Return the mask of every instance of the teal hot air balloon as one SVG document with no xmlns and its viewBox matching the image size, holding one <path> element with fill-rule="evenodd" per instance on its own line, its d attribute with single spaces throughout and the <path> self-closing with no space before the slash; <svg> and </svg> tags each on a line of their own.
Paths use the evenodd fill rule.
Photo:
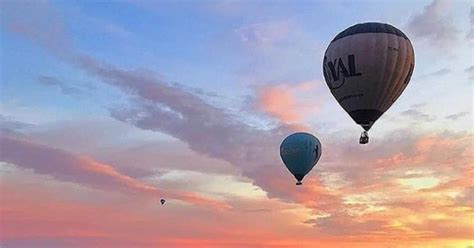
<svg viewBox="0 0 474 248">
<path fill-rule="evenodd" d="M 353 120 L 365 130 L 362 134 L 360 140 L 361 145 L 368 143 L 368 131 L 381 115 L 387 111 L 407 87 L 414 69 L 415 61 L 414 49 L 408 37 L 402 31 L 389 24 L 372 22 L 357 24 L 352 26 L 339 33 L 330 43 L 325 53 L 323 61 L 323 71 L 325 80 L 332 94 L 341 106 L 350 116 Z"/>
<path fill-rule="evenodd" d="M 288 169 L 294 176 L 297 180 L 296 185 L 301 185 L 303 179 L 305 175 L 311 171 L 318 161 L 321 155 L 321 151 L 322 147 L 320 141 L 314 136 L 308 133 L 300 132 L 289 135 L 284 139 L 280 146 L 280 155 L 284 163 Z"/>
</svg>

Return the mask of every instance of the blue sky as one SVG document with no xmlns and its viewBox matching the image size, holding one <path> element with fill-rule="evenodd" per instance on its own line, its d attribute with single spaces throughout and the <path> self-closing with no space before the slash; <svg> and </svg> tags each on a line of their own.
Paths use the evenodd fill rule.
<svg viewBox="0 0 474 248">
<path fill-rule="evenodd" d="M 226 1 L 220 2 L 208 1 L 197 3 L 182 1 L 138 2 L 52 1 L 52 11 L 64 20 L 63 27 L 68 39 L 77 49 L 118 66 L 130 68 L 146 68 L 159 74 L 164 80 L 221 94 L 229 98 L 236 98 L 237 104 L 253 93 L 252 86 L 283 83 L 290 84 L 312 80 L 322 81 L 320 58 L 327 44 L 337 32 L 354 23 L 377 20 L 390 23 L 403 29 L 410 22 L 410 17 L 421 11 L 428 1 L 416 1 L 406 8 L 407 2 L 394 3 L 379 1 L 357 2 L 347 1 L 325 2 L 302 1 L 297 4 L 287 1 Z M 87 101 L 76 101 L 56 93 L 53 98 L 43 92 L 37 81 L 38 75 L 54 76 L 75 84 L 86 84 L 102 87 L 96 80 L 65 64 L 36 45 L 20 37 L 15 37 L 2 30 L 2 52 L 7 60 L 2 69 L 4 90 L 8 102 L 20 101 L 24 105 L 32 105 L 36 108 L 42 105 L 47 108 L 69 109 L 75 111 L 90 111 L 80 105 Z M 425 40 L 412 37 L 417 55 L 417 64 L 413 78 L 447 68 L 453 71 L 451 78 L 462 86 L 466 81 L 461 63 L 457 66 L 453 61 L 469 63 L 469 59 L 460 58 L 461 51 L 447 59 L 433 61 L 432 56 L 445 52 L 437 48 L 431 48 Z M 469 24 L 467 9 L 463 7 L 462 0 L 450 6 L 459 14 L 450 16 L 453 28 L 465 31 Z M 382 11 L 389 4 L 391 11 Z M 104 95 L 102 101 L 114 96 Z M 410 29 L 405 29 L 410 37 Z M 6 19 L 10 14 L 7 9 Z"/>
</svg>

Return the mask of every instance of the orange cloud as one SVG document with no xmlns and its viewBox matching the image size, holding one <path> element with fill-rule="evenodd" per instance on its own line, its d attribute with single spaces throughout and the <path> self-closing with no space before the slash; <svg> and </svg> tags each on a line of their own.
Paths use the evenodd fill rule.
<svg viewBox="0 0 474 248">
<path fill-rule="evenodd" d="M 426 244 L 436 239 L 450 240 L 454 243 L 465 244 L 473 225 L 469 220 L 473 214 L 472 193 L 473 184 L 472 179 L 472 135 L 468 133 L 451 133 L 411 134 L 406 132 L 404 137 L 387 135 L 385 141 L 378 146 L 373 146 L 363 149 L 356 144 L 352 145 L 345 140 L 338 144 L 330 144 L 321 163 L 319 176 L 322 180 L 318 187 L 334 196 L 337 201 L 324 211 L 326 215 L 317 214 L 324 209 L 321 205 L 312 207 L 316 215 L 308 219 L 306 223 L 313 225 L 322 234 L 333 236 L 352 237 L 355 242 L 371 239 L 375 243 L 387 242 L 391 244 L 414 241 Z"/>
<path fill-rule="evenodd" d="M 2 181 L 0 205 L 0 225 L 2 229 L 0 236 L 0 242 L 8 247 L 24 246 L 31 247 L 41 246 L 94 247 L 221 247 L 259 247 L 279 244 L 290 247 L 301 243 L 310 248 L 312 238 L 302 236 L 297 243 L 293 240 L 300 230 L 308 229 L 298 223 L 297 213 L 286 211 L 289 205 L 275 200 L 246 200 L 249 207 L 265 207 L 270 211 L 245 211 L 237 209 L 229 212 L 215 211 L 211 209 L 195 208 L 173 202 L 161 206 L 156 202 L 147 202 L 134 195 L 112 194 L 103 191 L 90 189 L 73 184 L 53 180 L 45 181 L 47 177 L 35 174 L 29 171 L 18 170 L 10 173 L 10 178 Z M 297 229 L 288 230 L 289 226 Z M 23 181 L 18 178 L 29 179 Z"/>
<path fill-rule="evenodd" d="M 270 86 L 262 90 L 259 95 L 259 105 L 264 111 L 277 118 L 284 122 L 293 122 L 297 121 L 301 119 L 301 114 L 297 112 L 294 95 L 286 89 L 276 86 Z"/>
<path fill-rule="evenodd" d="M 313 101 L 309 101 L 305 99 L 305 94 L 314 89 L 316 85 L 316 82 L 309 81 L 311 82 L 304 82 L 294 85 L 273 85 L 260 88 L 257 92 L 257 106 L 260 110 L 285 123 L 293 123 L 302 121 L 306 116 L 319 110 L 318 104 Z"/>
<path fill-rule="evenodd" d="M 469 199 L 468 183 L 473 173 L 463 174 L 472 164 L 472 140 L 466 143 L 453 136 L 446 141 L 443 134 L 412 140 L 408 137 L 364 148 L 342 145 L 334 149 L 331 160 L 322 161 L 317 171 L 318 181 L 307 180 L 304 186 L 296 189 L 290 179 L 275 169 L 274 155 L 265 149 L 255 151 L 257 147 L 268 147 L 271 142 L 243 142 L 255 137 L 264 140 L 272 138 L 239 123 L 233 124 L 233 120 L 214 107 L 206 104 L 196 97 L 139 72 L 114 67 L 87 57 L 75 58 L 73 64 L 89 74 L 120 88 L 135 98 L 145 100 L 143 106 L 166 106 L 173 111 L 138 108 L 136 115 L 124 112 L 112 113 L 117 119 L 131 123 L 142 129 L 164 132 L 186 142 L 197 151 L 238 165 L 258 168 L 268 166 L 253 178 L 272 195 L 287 201 L 296 201 L 308 209 L 295 209 L 300 214 L 291 214 L 288 206 L 276 212 L 257 211 L 244 213 L 235 211 L 212 211 L 170 203 L 166 208 L 158 208 L 156 202 L 151 206 L 134 198 L 129 194 L 122 194 L 120 200 L 98 203 L 96 199 L 108 199 L 103 193 L 81 194 L 62 184 L 41 190 L 35 188 L 55 183 L 54 178 L 83 185 L 148 195 L 157 191 L 149 186 L 114 170 L 112 166 L 74 155 L 63 150 L 16 140 L 2 140 L 2 158 L 23 168 L 33 169 L 36 173 L 50 175 L 43 183 L 19 177 L 23 187 L 30 183 L 30 188 L 10 187 L 5 182 L 12 174 L 2 178 L 1 215 L 1 242 L 14 246 L 33 247 L 37 246 L 90 247 L 154 247 L 164 244 L 168 247 L 190 246 L 195 247 L 240 246 L 327 247 L 400 247 L 455 246 L 464 247 L 472 244 L 472 206 L 462 203 Z M 63 36 L 62 27 L 55 32 L 51 21 L 62 23 L 54 14 L 41 8 L 32 8 L 33 15 L 24 15 L 25 11 L 17 11 L 16 20 L 22 22 L 12 30 L 23 34 L 56 53 L 64 52 L 63 43 L 49 40 Z M 297 94 L 278 89 L 264 99 L 285 99 L 288 104 L 266 112 L 281 120 L 293 122 L 303 119 L 298 95 L 308 86 L 301 86 Z M 439 185 L 428 190 L 419 190 L 401 185 L 397 179 L 405 176 L 405 171 L 418 169 L 440 180 Z M 185 193 L 177 196 L 192 202 L 209 202 Z M 309 209 L 308 224 L 296 223 Z M 325 181 L 326 177 L 340 177 L 338 182 Z M 43 18 L 31 18 L 43 10 Z M 248 176 L 255 171 L 242 168 Z M 262 206 L 262 202 L 253 202 L 251 206 Z M 265 106 L 271 106 L 280 102 L 270 101 Z M 278 112 L 284 108 L 291 113 Z M 211 132 L 215 137 L 208 137 Z"/>
<path fill-rule="evenodd" d="M 165 197 L 173 198 L 201 206 L 215 207 L 222 210 L 230 208 L 227 204 L 223 202 L 203 197 L 194 193 L 180 192 L 170 190 L 164 191 L 118 172 L 110 165 L 98 162 L 88 157 L 75 155 L 62 150 L 31 142 L 27 140 L 6 136 L 1 136 L 0 140 L 2 144 L 2 154 L 1 161 L 14 164 L 22 168 L 27 168 L 32 169 L 37 173 L 49 175 L 62 180 L 79 183 L 83 185 L 96 187 L 109 190 L 114 190 L 129 193 L 136 192 L 156 198 Z"/>
</svg>

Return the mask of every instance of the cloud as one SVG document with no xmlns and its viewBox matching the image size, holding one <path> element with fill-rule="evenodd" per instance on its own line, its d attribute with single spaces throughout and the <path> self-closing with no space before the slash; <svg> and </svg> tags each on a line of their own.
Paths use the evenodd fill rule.
<svg viewBox="0 0 474 248">
<path fill-rule="evenodd" d="M 471 84 L 474 79 L 474 65 L 472 65 L 470 66 L 464 70 L 468 75 L 468 79 L 471 81 Z"/>
<path fill-rule="evenodd" d="M 272 116 L 284 122 L 289 123 L 293 122 L 300 121 L 302 117 L 301 114 L 296 112 L 296 105 L 294 97 L 288 90 L 277 87 L 268 87 L 261 90 L 258 95 L 258 107 L 262 109 L 263 111 L 268 113 Z"/>
<path fill-rule="evenodd" d="M 418 121 L 432 121 L 436 119 L 436 118 L 427 114 L 425 114 L 417 110 L 413 109 L 409 109 L 402 112 L 400 113 L 404 116 L 406 116 Z"/>
<path fill-rule="evenodd" d="M 451 70 L 447 68 L 443 68 L 443 69 L 438 70 L 434 72 L 428 74 L 427 76 L 443 76 L 451 73 Z"/>
<path fill-rule="evenodd" d="M 27 171 L 16 170 L 2 181 L 0 204 L 0 209 L 2 232 L 2 245 L 9 247 L 39 246 L 54 247 L 98 247 L 253 247 L 272 246 L 276 244 L 288 246 L 309 247 L 316 241 L 323 244 L 327 242 L 313 236 L 299 221 L 303 209 L 295 204 L 289 204 L 267 199 L 235 200 L 232 204 L 238 206 L 231 211 L 221 212 L 203 208 L 191 208 L 170 200 L 163 208 L 154 201 L 141 201 L 137 195 L 113 194 L 81 187 L 75 184 L 60 182 L 53 180 L 45 180 L 45 176 L 38 175 Z M 248 211 L 256 207 L 270 210 L 268 211 Z M 297 243 L 294 237 L 299 237 Z"/>
<path fill-rule="evenodd" d="M 469 16 L 470 24 L 470 28 L 468 34 L 467 33 L 466 37 L 468 40 L 473 40 L 474 38 L 474 8 L 472 5 L 470 8 Z"/>
<path fill-rule="evenodd" d="M 239 120 L 225 110 L 218 108 L 207 103 L 199 97 L 175 85 L 165 82 L 156 74 L 146 69 L 136 70 L 125 70 L 97 60 L 91 56 L 79 53 L 70 46 L 65 50 L 67 54 L 57 52 L 56 48 L 48 45 L 43 36 L 36 32 L 26 34 L 12 28 L 11 32 L 24 35 L 74 66 L 110 85 L 118 88 L 131 97 L 131 106 L 127 108 L 110 108 L 110 115 L 117 120 L 132 124 L 141 129 L 163 132 L 181 140 L 189 145 L 194 151 L 227 161 L 235 165 L 239 165 L 247 176 L 251 175 L 251 171 L 263 164 L 281 164 L 278 157 L 270 156 L 262 159 L 261 154 L 272 154 L 273 149 L 277 147 L 286 134 L 290 133 L 290 127 L 283 127 L 270 131 L 257 130 Z M 36 25 L 32 21 L 31 26 L 47 32 L 50 26 Z M 56 36 L 51 37 L 62 41 L 67 33 L 58 31 Z M 37 15 L 47 19 L 49 12 L 38 9 L 39 13 Z M 21 17 L 17 15 L 7 23 L 15 23 Z M 280 174 L 286 173 L 281 166 Z M 280 193 L 275 194 L 289 198 Z M 265 139 L 265 145 L 260 144 Z M 49 10 L 51 6 L 44 6 Z M 251 150 L 246 148 L 255 147 Z"/>
<path fill-rule="evenodd" d="M 63 150 L 81 154 L 87 154 L 104 163 L 113 165 L 115 170 L 134 178 L 150 177 L 150 175 L 158 175 L 173 170 L 209 171 L 221 174 L 235 174 L 240 173 L 238 169 L 224 161 L 201 155 L 188 148 L 185 143 L 157 132 L 144 131 L 107 116 L 98 117 L 94 115 L 92 118 L 68 120 L 34 126 L 25 130 L 30 141 L 53 147 L 59 147 Z"/>
<path fill-rule="evenodd" d="M 87 25 L 92 26 L 97 28 L 98 30 L 99 35 L 104 34 L 119 38 L 128 40 L 130 42 L 133 37 L 134 39 L 134 33 L 128 30 L 116 23 L 110 22 L 100 19 L 94 17 L 86 16 L 81 16 L 82 18 L 81 20 Z"/>
<path fill-rule="evenodd" d="M 406 173 L 415 174 L 421 174 L 425 177 L 435 174 L 443 179 L 440 185 L 454 178 L 466 178 L 466 168 L 470 168 L 473 148 L 470 142 L 473 134 L 467 133 L 444 132 L 435 134 L 422 134 L 407 130 L 397 130 L 392 133 L 384 135 L 383 140 L 372 140 L 373 146 L 362 150 L 359 145 L 346 138 L 331 142 L 326 144 L 325 155 L 322 160 L 325 170 L 332 177 L 321 177 L 326 180 L 324 185 L 329 185 L 333 188 L 338 188 L 343 195 L 360 194 L 379 191 L 377 189 L 387 190 L 391 188 L 396 189 L 400 186 L 398 181 L 393 179 L 406 177 Z M 343 158 L 338 154 L 344 154 Z"/>
<path fill-rule="evenodd" d="M 472 223 L 460 223 L 454 220 L 450 219 L 445 219 L 441 220 L 431 220 L 424 222 L 421 224 L 413 224 L 411 227 L 416 230 L 429 230 L 427 236 L 444 238 L 457 239 L 465 239 L 467 240 L 472 238 Z"/>
<path fill-rule="evenodd" d="M 461 112 L 457 113 L 445 116 L 446 119 L 452 120 L 454 121 L 465 116 L 469 115 L 471 113 L 469 112 Z"/>
<path fill-rule="evenodd" d="M 20 34 L 32 40 L 51 51 L 57 56 L 64 58 L 72 52 L 70 49 L 71 47 L 71 40 L 66 31 L 65 26 L 62 20 L 60 13 L 46 1 L 39 1 L 27 0 L 22 2 L 14 1 L 5 1 L 1 3 L 2 7 L 2 21 L 1 25 L 8 31 Z"/>
<path fill-rule="evenodd" d="M 182 192 L 163 191 L 120 173 L 109 165 L 98 162 L 88 157 L 74 155 L 62 150 L 30 142 L 26 140 L 5 136 L 0 137 L 2 149 L 2 154 L 1 161 L 14 164 L 22 168 L 33 169 L 36 173 L 50 175 L 58 179 L 96 187 L 107 190 L 116 190 L 128 193 L 141 193 L 145 195 L 155 197 L 166 196 L 199 205 L 208 206 L 213 206 L 219 208 L 227 208 L 225 204 L 215 201 L 203 198 L 193 193 Z"/>
<path fill-rule="evenodd" d="M 251 24 L 244 26 L 234 30 L 234 31 L 239 37 L 241 42 L 252 47 L 254 47 L 262 49 L 266 49 L 272 47 L 278 43 L 286 40 L 289 34 L 293 28 L 293 24 L 288 21 L 277 21 L 275 22 L 259 23 Z"/>
<path fill-rule="evenodd" d="M 21 122 L 14 119 L 9 116 L 7 116 L 0 114 L 0 135 L 3 133 L 12 134 L 17 133 L 17 132 L 34 126 L 33 124 Z"/>
<path fill-rule="evenodd" d="M 354 221 L 354 217 L 343 212 L 341 213 L 334 214 L 328 217 L 323 217 L 316 219 L 310 219 L 304 222 L 307 224 L 313 224 L 316 229 L 326 235 L 331 236 L 364 235 L 368 235 L 372 233 L 376 233 L 387 229 L 388 222 L 386 221 L 373 220 L 361 221 Z"/>
<path fill-rule="evenodd" d="M 467 187 L 462 191 L 460 195 L 456 197 L 456 203 L 460 206 L 464 206 L 472 208 L 474 208 L 474 185 L 470 185 L 472 186 Z"/>
<path fill-rule="evenodd" d="M 409 239 L 441 236 L 440 231 L 459 221 L 463 234 L 470 228 L 463 223 L 465 212 L 442 207 L 455 201 L 447 194 L 446 190 L 457 192 L 465 188 L 472 175 L 465 172 L 472 166 L 472 133 L 419 133 L 415 130 L 396 130 L 372 141 L 370 146 L 360 146 L 354 140 L 338 133 L 321 135 L 325 152 L 319 164 L 305 180 L 304 187 L 295 189 L 293 178 L 285 169 L 278 156 L 278 147 L 282 139 L 292 132 L 291 126 L 282 123 L 276 127 L 264 130 L 251 126 L 242 118 L 206 102 L 195 94 L 165 81 L 149 70 L 133 70 L 121 68 L 98 60 L 91 56 L 73 52 L 66 61 L 90 75 L 109 85 L 116 87 L 129 96 L 129 105 L 109 109 L 110 115 L 117 120 L 133 125 L 140 129 L 166 133 L 186 143 L 195 152 L 230 163 L 241 170 L 242 175 L 249 178 L 268 193 L 268 198 L 278 198 L 287 202 L 297 202 L 306 208 L 308 223 L 315 224 L 320 231 L 313 235 L 347 235 L 377 237 L 381 239 L 391 238 L 396 242 L 399 237 Z M 6 158 L 22 167 L 35 169 L 62 179 L 106 187 L 110 185 L 128 190 L 156 192 L 154 188 L 117 172 L 111 166 L 94 161 L 89 158 L 77 157 L 60 150 L 7 137 L 11 147 Z M 415 169 L 428 174 L 436 172 L 439 183 L 428 189 L 419 190 L 416 185 L 403 185 L 396 179 L 406 177 L 406 172 Z M 434 216 L 442 214 L 457 217 L 450 221 L 440 221 L 438 225 L 431 225 Z M 426 118 L 423 113 L 408 111 L 406 115 L 418 118 Z M 179 195 L 192 203 L 200 201 L 192 195 Z M 438 10 L 438 2 L 434 2 L 435 7 L 427 7 L 426 14 Z M 225 229 L 234 236 L 238 225 Z M 47 160 L 45 168 L 32 162 Z M 450 232 L 443 236 L 464 237 Z M 431 208 L 421 210 L 414 206 L 427 206 Z M 36 156 L 23 156 L 22 150 Z M 403 200 L 398 206 L 393 200 Z M 252 213 L 266 214 L 264 210 Z M 32 39 L 42 45 L 40 39 Z M 211 221 L 218 218 L 207 218 Z"/>
<path fill-rule="evenodd" d="M 15 164 L 21 167 L 33 169 L 38 173 L 51 175 L 63 180 L 84 183 L 104 188 L 119 188 L 123 190 L 129 190 L 141 192 L 152 193 L 157 195 L 161 192 L 154 188 L 143 184 L 117 172 L 109 165 L 99 163 L 87 157 L 77 157 L 61 150 L 40 145 L 23 140 L 6 136 L 1 138 L 2 146 L 2 161 Z"/>
<path fill-rule="evenodd" d="M 425 106 L 428 104 L 425 102 L 421 102 L 423 103 L 412 104 L 410 107 L 414 109 L 417 109 Z"/>
<path fill-rule="evenodd" d="M 239 67 L 238 72 L 241 81 L 251 85 L 260 85 L 265 83 L 286 80 L 291 80 L 304 81 L 313 78 L 316 58 L 322 53 L 323 49 L 322 44 L 318 43 L 318 39 L 313 34 L 308 32 L 296 22 L 290 19 L 262 22 L 246 23 L 232 31 L 227 38 L 228 40 L 223 47 L 227 53 L 229 49 L 234 50 L 239 59 L 237 62 Z"/>
<path fill-rule="evenodd" d="M 207 103 L 195 95 L 163 81 L 152 72 L 145 70 L 124 70 L 96 60 L 88 56 L 83 56 L 76 64 L 91 75 L 95 76 L 103 82 L 121 89 L 125 93 L 131 96 L 130 106 L 125 108 L 116 108 L 110 109 L 110 113 L 113 118 L 133 125 L 141 129 L 161 132 L 172 136 L 188 144 L 191 149 L 202 154 L 229 162 L 240 169 L 244 176 L 251 178 L 255 184 L 259 186 L 271 196 L 289 200 L 304 200 L 308 206 L 315 207 L 328 205 L 323 209 L 330 210 L 330 204 L 337 204 L 337 196 L 327 193 L 317 180 L 310 183 L 315 186 L 304 190 L 297 195 L 284 184 L 274 182 L 273 178 L 280 178 L 286 182 L 292 184 L 291 178 L 278 157 L 275 153 L 284 137 L 292 132 L 293 127 L 283 124 L 270 130 L 263 130 L 250 126 L 240 119 L 224 110 Z M 326 199 L 319 202 L 319 197 Z M 269 172 L 275 175 L 269 177 Z"/>
<path fill-rule="evenodd" d="M 428 41 L 433 46 L 445 50 L 449 50 L 453 48 L 453 43 L 457 42 L 458 38 L 459 32 L 453 22 L 451 17 L 448 13 L 451 2 L 446 0 L 434 0 L 431 4 L 427 5 L 421 13 L 413 16 L 408 24 L 409 31 L 413 33 L 414 37 Z"/>
<path fill-rule="evenodd" d="M 452 72 L 451 70 L 447 68 L 443 68 L 436 71 L 425 74 L 418 77 L 420 79 L 424 79 L 432 77 L 441 77 L 450 74 Z"/>
<path fill-rule="evenodd" d="M 384 136 L 382 140 L 371 140 L 372 146 L 364 149 L 348 138 L 324 139 L 325 152 L 320 167 L 316 167 L 318 176 L 310 179 L 321 180 L 322 187 L 317 200 L 319 204 L 313 208 L 315 216 L 306 222 L 315 226 L 321 235 L 332 235 L 369 237 L 382 237 L 386 240 L 403 235 L 406 240 L 419 239 L 422 232 L 426 237 L 447 236 L 452 235 L 458 239 L 466 236 L 450 234 L 445 236 L 439 233 L 436 228 L 448 228 L 454 223 L 442 221 L 434 230 L 428 225 L 419 223 L 429 223 L 432 216 L 447 214 L 449 216 L 458 216 L 462 231 L 466 233 L 467 228 L 461 216 L 472 210 L 456 210 L 451 207 L 441 208 L 447 204 L 454 204 L 455 199 L 447 193 L 458 192 L 468 186 L 473 175 L 465 172 L 472 166 L 473 147 L 471 142 L 472 134 L 447 132 L 434 134 L 422 134 L 408 130 L 398 130 Z M 418 219 L 415 224 L 405 215 Z M 271 175 L 276 184 L 285 182 L 276 179 Z M 409 182 L 398 180 L 405 177 Z M 299 202 L 306 202 L 302 197 Z M 332 198 L 324 198 L 326 194 Z"/>
<path fill-rule="evenodd" d="M 255 106 L 255 108 L 285 123 L 291 123 L 300 122 L 312 113 L 318 113 L 320 103 L 313 100 L 315 94 L 313 90 L 318 83 L 311 81 L 296 84 L 288 85 L 287 84 L 271 85 L 263 86 L 256 89 L 256 98 L 252 100 L 251 107 Z"/>
<path fill-rule="evenodd" d="M 54 86 L 59 88 L 63 94 L 73 96 L 79 96 L 82 94 L 82 90 L 76 87 L 70 86 L 69 84 L 65 83 L 54 77 L 50 76 L 40 75 L 38 78 L 38 80 L 41 84 L 49 86 Z"/>
<path fill-rule="evenodd" d="M 330 210 L 330 204 L 337 203 L 337 197 L 327 192 L 318 181 L 311 181 L 312 187 L 305 188 L 297 195 L 284 184 L 292 182 L 291 178 L 285 170 L 276 152 L 282 139 L 291 132 L 291 126 L 283 125 L 270 130 L 261 130 L 250 126 L 231 115 L 224 110 L 208 104 L 192 94 L 171 86 L 161 81 L 150 72 L 136 71 L 127 71 L 88 59 L 81 65 L 96 76 L 102 81 L 115 86 L 135 96 L 130 107 L 111 109 L 111 116 L 121 121 L 129 123 L 141 129 L 162 132 L 170 135 L 188 144 L 191 149 L 202 154 L 226 161 L 240 168 L 245 176 L 253 179 L 255 184 L 263 188 L 272 197 L 300 200 L 313 207 L 329 205 L 323 209 Z M 274 178 L 280 179 L 286 183 L 275 183 Z"/>
</svg>

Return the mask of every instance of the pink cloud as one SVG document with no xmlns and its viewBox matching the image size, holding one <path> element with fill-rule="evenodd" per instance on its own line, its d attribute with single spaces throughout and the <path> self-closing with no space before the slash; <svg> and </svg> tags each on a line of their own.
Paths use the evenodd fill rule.
<svg viewBox="0 0 474 248">
<path fill-rule="evenodd" d="M 250 206 L 265 206 L 275 212 L 243 211 L 238 209 L 225 213 L 207 209 L 192 208 L 172 203 L 163 207 L 156 204 L 136 200 L 136 196 L 125 195 L 111 196 L 106 192 L 88 190 L 84 192 L 71 184 L 54 181 L 45 182 L 43 177 L 25 172 L 17 172 L 11 178 L 2 181 L 1 193 L 0 224 L 2 228 L 0 235 L 0 241 L 8 247 L 36 246 L 59 247 L 154 247 L 158 246 L 175 247 L 240 247 L 259 247 L 282 242 L 289 246 L 296 245 L 292 238 L 299 233 L 294 230 L 285 230 L 289 226 L 301 227 L 294 219 L 296 215 L 283 211 L 288 207 L 276 201 L 262 200 L 246 203 Z M 29 177 L 29 182 L 20 181 L 13 177 Z M 301 235 L 302 239 L 312 240 L 312 238 Z M 87 198 L 80 198 L 85 193 L 89 193 Z"/>
<path fill-rule="evenodd" d="M 301 120 L 302 114 L 297 112 L 295 100 L 293 95 L 286 89 L 276 86 L 271 86 L 261 90 L 258 95 L 259 101 L 258 103 L 260 108 L 264 111 L 284 122 L 288 123 L 291 122 L 295 122 Z"/>
<path fill-rule="evenodd" d="M 10 1 L 2 2 L 2 21 L 1 25 L 8 31 L 20 34 L 34 41 L 60 57 L 65 59 L 71 52 L 71 40 L 67 33 L 64 23 L 57 10 L 46 1 L 37 1 L 27 0 L 22 2 Z"/>
<path fill-rule="evenodd" d="M 153 72 L 146 70 L 126 70 L 97 60 L 90 56 L 78 53 L 72 49 L 66 61 L 90 75 L 96 77 L 103 82 L 121 90 L 133 99 L 129 109 L 119 108 L 110 110 L 111 116 L 116 119 L 134 125 L 138 128 L 166 133 L 187 143 L 192 150 L 218 159 L 222 159 L 241 168 L 244 174 L 252 178 L 254 169 L 263 166 L 279 164 L 281 171 L 285 171 L 278 156 L 273 156 L 273 152 L 278 149 L 279 144 L 284 137 L 293 131 L 294 126 L 284 125 L 268 132 L 257 130 L 235 118 L 224 110 L 207 103 L 197 96 L 179 87 L 163 81 Z M 291 197 L 280 191 L 274 195 L 284 197 Z M 40 39 L 28 37 L 44 46 Z M 270 188 L 265 188 L 266 191 L 274 191 Z"/>
<path fill-rule="evenodd" d="M 313 97 L 319 95 L 315 90 L 317 82 L 311 81 L 307 81 L 296 84 L 284 84 L 263 86 L 256 89 L 256 96 L 251 105 L 251 107 L 256 109 L 272 117 L 281 122 L 294 126 L 294 130 L 308 130 L 309 128 L 302 123 L 311 116 L 315 116 L 320 110 L 322 102 L 321 97 Z"/>
<path fill-rule="evenodd" d="M 2 154 L 1 161 L 14 164 L 20 167 L 32 169 L 37 173 L 50 175 L 58 179 L 96 187 L 108 190 L 116 190 L 128 193 L 134 192 L 157 198 L 162 197 L 166 197 L 173 198 L 202 206 L 210 206 L 219 209 L 229 209 L 228 205 L 224 203 L 210 199 L 204 198 L 193 193 L 168 191 L 160 190 L 153 186 L 149 185 L 118 172 L 112 166 L 98 162 L 88 157 L 74 155 L 65 151 L 35 143 L 22 139 L 1 135 L 0 142 L 2 147 L 1 154 Z"/>
<path fill-rule="evenodd" d="M 456 200 L 434 186 L 435 193 L 404 188 L 397 182 L 397 178 L 405 176 L 404 172 L 413 169 L 425 170 L 443 180 L 440 184 L 455 190 L 467 186 L 466 168 L 472 167 L 472 134 L 419 134 L 412 131 L 398 130 L 364 148 L 339 135 L 337 139 L 327 139 L 325 153 L 319 167 L 306 179 L 305 186 L 295 189 L 291 176 L 286 171 L 277 155 L 278 145 L 285 136 L 292 132 L 291 126 L 283 124 L 271 130 L 262 130 L 251 127 L 220 108 L 207 103 L 194 94 L 162 81 L 155 73 L 144 70 L 127 70 L 97 60 L 92 57 L 74 53 L 68 62 L 105 83 L 117 87 L 132 98 L 130 109 L 110 109 L 112 117 L 142 129 L 166 133 L 187 143 L 191 149 L 202 154 L 229 162 L 242 170 L 243 175 L 250 178 L 271 196 L 290 202 L 296 201 L 311 209 L 313 214 L 326 213 L 325 217 L 308 217 L 318 230 L 327 235 L 341 235 L 353 242 L 367 239 L 371 241 L 390 242 L 413 239 L 424 241 L 428 238 L 464 238 L 470 225 L 462 222 L 467 210 L 456 208 Z M 106 188 L 113 187 L 127 191 L 156 193 L 161 191 L 119 173 L 109 166 L 84 157 L 77 157 L 63 151 L 6 137 L 6 142 L 10 147 L 5 158 L 23 168 L 32 168 L 38 173 L 51 175 L 59 179 Z M 170 241 L 174 245 L 180 242 L 208 246 L 221 243 L 209 240 L 212 235 L 222 234 L 233 235 L 238 228 L 252 228 L 247 224 L 233 225 L 212 229 L 202 229 L 203 223 L 216 225 L 223 222 L 219 214 L 208 215 L 201 219 L 192 219 L 194 212 L 187 212 L 186 229 L 177 230 L 188 234 Z M 283 243 L 285 238 L 277 239 L 270 235 L 274 229 L 268 227 L 264 231 L 256 233 L 261 239 L 274 240 L 274 244 Z M 47 47 L 39 34 L 12 29 Z M 195 203 L 208 202 L 191 194 L 177 194 L 182 199 Z M 455 235 L 451 232 L 441 236 L 440 231 L 452 227 L 454 222 L 461 227 L 460 235 Z M 146 226 L 150 237 L 155 236 L 153 225 L 138 217 L 141 227 Z M 441 215 L 460 217 L 450 221 L 440 220 L 438 225 L 430 225 Z M 344 196 L 359 196 L 361 202 L 352 203 Z M 316 243 L 319 232 L 311 230 L 312 241 Z M 330 181 L 331 177 L 339 177 L 339 184 Z M 263 218 L 256 222 L 266 220 L 273 223 L 273 218 Z M 39 166 L 38 161 L 46 161 L 45 166 Z M 255 238 L 250 231 L 245 238 Z M 24 156 L 18 151 L 24 151 L 30 156 Z M 405 200 L 396 205 L 393 200 Z M 166 219 L 167 223 L 173 223 L 174 219 Z M 283 93 L 283 98 L 294 99 Z M 381 207 L 385 210 L 367 210 Z M 189 230 L 197 232 L 189 235 Z M 286 220 L 280 223 L 285 227 Z M 295 228 L 294 232 L 304 230 Z M 233 240 L 235 244 L 243 244 Z"/>
</svg>

